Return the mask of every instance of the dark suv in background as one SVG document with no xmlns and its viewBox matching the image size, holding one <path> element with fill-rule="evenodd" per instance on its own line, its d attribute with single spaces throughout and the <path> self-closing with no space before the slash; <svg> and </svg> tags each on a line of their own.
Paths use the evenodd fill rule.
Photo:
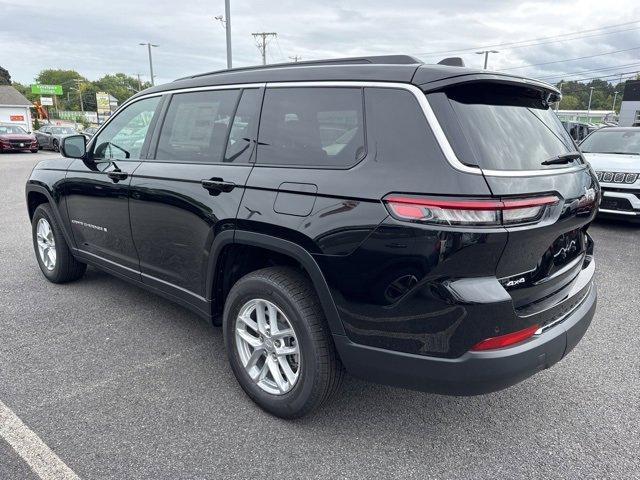
<svg viewBox="0 0 640 480">
<path fill-rule="evenodd" d="M 224 71 L 194 76 L 143 91 L 129 100 L 87 143 L 83 135 L 64 138 L 62 158 L 40 162 L 25 186 L 36 254 L 42 273 L 54 283 L 80 279 L 88 263 L 175 301 L 222 326 L 230 364 L 242 388 L 265 410 L 283 417 L 303 416 L 326 400 L 338 387 L 344 370 L 373 381 L 432 392 L 460 395 L 480 394 L 505 388 L 559 361 L 578 343 L 589 325 L 596 306 L 593 243 L 587 232 L 600 198 L 597 180 L 548 104 L 560 99 L 556 88 L 534 80 L 446 65 L 424 65 L 412 57 L 390 56 L 301 63 Z"/>
</svg>

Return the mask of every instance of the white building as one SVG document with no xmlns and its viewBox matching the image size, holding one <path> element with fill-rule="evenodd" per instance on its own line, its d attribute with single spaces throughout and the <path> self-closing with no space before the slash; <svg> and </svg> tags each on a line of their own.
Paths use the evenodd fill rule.
<svg viewBox="0 0 640 480">
<path fill-rule="evenodd" d="M 9 85 L 0 85 L 0 123 L 18 125 L 22 127 L 27 131 L 32 131 L 32 126 L 30 108 L 32 104 L 29 100 L 13 87 Z"/>
<path fill-rule="evenodd" d="M 615 120 L 615 112 L 611 110 L 558 110 L 556 113 L 561 120 L 566 121 L 593 123 L 600 123 Z"/>
<path fill-rule="evenodd" d="M 619 117 L 619 126 L 625 127 L 640 126 L 640 80 L 627 80 L 625 83 L 625 87 Z"/>
</svg>

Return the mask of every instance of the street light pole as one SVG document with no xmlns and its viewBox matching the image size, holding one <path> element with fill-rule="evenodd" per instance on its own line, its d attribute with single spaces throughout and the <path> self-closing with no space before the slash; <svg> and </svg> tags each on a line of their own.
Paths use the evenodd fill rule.
<svg viewBox="0 0 640 480">
<path fill-rule="evenodd" d="M 226 20 L 225 24 L 226 36 L 227 61 L 227 68 L 230 69 L 232 68 L 232 58 L 231 35 L 231 23 L 230 4 L 230 0 L 225 0 L 225 14 Z"/>
<path fill-rule="evenodd" d="M 618 93 L 616 90 L 614 93 L 614 98 L 612 108 L 613 113 L 615 114 L 615 107 Z"/>
<path fill-rule="evenodd" d="M 484 55 L 484 69 L 486 70 L 488 67 L 488 62 L 489 54 L 492 53 L 499 53 L 499 51 L 493 50 L 487 50 L 483 51 L 479 51 L 475 53 L 477 54 Z"/>
<path fill-rule="evenodd" d="M 589 98 L 588 109 L 587 122 L 590 123 L 590 118 L 591 104 L 594 87 L 590 87 L 590 94 Z"/>
<path fill-rule="evenodd" d="M 138 44 L 142 46 L 147 46 L 148 50 L 148 54 L 150 73 L 150 77 L 152 86 L 156 85 L 155 84 L 153 68 L 153 65 L 151 49 L 153 47 L 157 47 L 160 45 L 153 44 L 149 42 L 142 42 Z"/>
</svg>

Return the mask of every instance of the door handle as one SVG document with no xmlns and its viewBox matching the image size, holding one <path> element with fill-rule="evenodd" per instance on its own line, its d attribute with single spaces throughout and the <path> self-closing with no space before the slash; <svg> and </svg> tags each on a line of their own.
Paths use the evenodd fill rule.
<svg viewBox="0 0 640 480">
<path fill-rule="evenodd" d="M 223 192 L 230 192 L 236 187 L 235 183 L 231 182 L 227 182 L 220 178 L 211 178 L 213 179 L 205 180 L 207 179 L 201 181 L 202 186 L 206 189 L 213 195 L 217 195 Z"/>
<path fill-rule="evenodd" d="M 107 176 L 113 180 L 116 183 L 121 180 L 125 180 L 128 176 L 128 172 L 116 171 L 112 171 L 107 173 Z"/>
</svg>

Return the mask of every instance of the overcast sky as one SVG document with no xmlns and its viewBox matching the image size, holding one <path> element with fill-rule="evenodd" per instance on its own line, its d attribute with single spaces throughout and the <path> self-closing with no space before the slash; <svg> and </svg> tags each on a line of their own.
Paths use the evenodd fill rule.
<svg viewBox="0 0 640 480">
<path fill-rule="evenodd" d="M 231 0 L 234 67 L 261 63 L 260 55 L 251 32 L 276 31 L 279 37 L 268 45 L 269 63 L 288 61 L 288 57 L 297 55 L 306 60 L 356 55 L 406 53 L 434 63 L 455 53 L 437 53 L 560 35 L 626 23 L 618 27 L 579 34 L 588 38 L 518 48 L 494 47 L 501 52 L 490 57 L 490 68 L 505 69 L 512 73 L 554 80 L 551 76 L 580 77 L 579 71 L 612 68 L 581 76 L 588 77 L 640 70 L 640 22 L 628 24 L 640 18 L 640 0 L 565 0 L 524 2 L 489 0 L 361 0 L 355 1 L 307 0 Z M 164 83 L 185 75 L 226 68 L 224 28 L 213 17 L 224 13 L 224 0 L 103 0 L 0 0 L 0 65 L 8 69 L 16 82 L 31 83 L 35 75 L 44 68 L 75 69 L 92 81 L 107 73 L 123 72 L 129 74 L 141 73 L 144 80 L 149 78 L 147 51 L 138 43 L 149 41 L 161 45 L 153 50 L 156 83 Z M 471 51 L 462 55 L 468 66 L 482 67 L 482 58 Z M 564 60 L 618 50 L 629 51 L 568 62 Z M 560 61 L 564 62 L 524 68 L 513 68 L 525 65 Z"/>
</svg>

